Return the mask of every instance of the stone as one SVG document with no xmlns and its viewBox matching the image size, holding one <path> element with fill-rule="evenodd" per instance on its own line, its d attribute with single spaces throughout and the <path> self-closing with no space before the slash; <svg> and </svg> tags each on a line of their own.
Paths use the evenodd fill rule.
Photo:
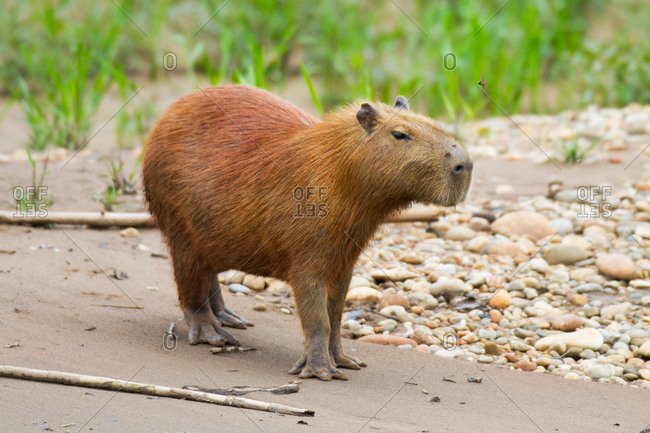
<svg viewBox="0 0 650 433">
<path fill-rule="evenodd" d="M 536 369 L 537 365 L 533 362 L 523 359 L 521 359 L 514 364 L 514 368 L 516 369 L 520 369 L 524 371 L 532 371 Z"/>
<path fill-rule="evenodd" d="M 525 352 L 531 349 L 533 347 L 519 340 L 512 340 L 510 343 L 512 349 L 522 352 Z"/>
<path fill-rule="evenodd" d="M 256 303 L 253 307 L 254 310 L 257 311 L 266 311 L 267 309 L 266 305 L 263 303 Z"/>
<path fill-rule="evenodd" d="M 416 351 L 421 352 L 426 354 L 430 354 L 430 350 L 428 345 L 424 344 L 420 344 L 413 349 Z"/>
<path fill-rule="evenodd" d="M 481 254 L 493 256 L 509 256 L 514 258 L 521 257 L 526 257 L 526 251 L 520 246 L 509 240 L 497 238 L 490 238 L 485 244 L 481 252 Z"/>
<path fill-rule="evenodd" d="M 130 227 L 120 231 L 120 236 L 123 237 L 136 238 L 140 237 L 139 231 L 132 227 Z"/>
<path fill-rule="evenodd" d="M 552 334 L 542 338 L 535 343 L 535 348 L 538 350 L 543 351 L 548 349 L 556 343 L 562 343 L 568 348 L 577 347 L 583 349 L 591 349 L 596 351 L 603 345 L 604 341 L 603 336 L 595 329 L 591 328 L 587 328 L 567 333 Z"/>
<path fill-rule="evenodd" d="M 430 293 L 410 292 L 408 296 L 409 300 L 417 306 L 426 310 L 430 310 L 436 308 L 438 305 L 438 300 L 433 297 Z"/>
<path fill-rule="evenodd" d="M 576 290 L 579 294 L 593 292 L 598 292 L 603 290 L 603 286 L 597 283 L 587 283 L 581 285 L 576 288 Z"/>
<path fill-rule="evenodd" d="M 473 217 L 469 220 L 468 225 L 468 227 L 473 230 L 476 231 L 485 231 L 489 230 L 490 226 L 490 225 L 487 219 L 480 217 Z"/>
<path fill-rule="evenodd" d="M 246 275 L 243 280 L 242 284 L 256 291 L 261 291 L 265 289 L 266 283 L 265 279 L 263 277 L 252 275 Z"/>
<path fill-rule="evenodd" d="M 637 373 L 638 376 L 645 380 L 650 381 L 650 370 L 643 368 L 644 369 L 639 369 Z"/>
<path fill-rule="evenodd" d="M 240 271 L 235 270 L 231 270 L 219 274 L 219 279 L 220 283 L 227 284 L 241 284 L 246 274 Z"/>
<path fill-rule="evenodd" d="M 466 241 L 472 239 L 476 236 L 476 232 L 470 228 L 462 226 L 453 226 L 444 234 L 444 238 L 449 240 L 456 241 Z"/>
<path fill-rule="evenodd" d="M 583 372 L 588 376 L 593 379 L 608 378 L 615 374 L 615 368 L 610 364 L 605 364 L 596 359 L 589 360 L 583 360 L 580 364 Z"/>
<path fill-rule="evenodd" d="M 350 283 L 349 288 L 350 289 L 357 287 L 368 287 L 370 286 L 370 282 L 365 278 L 358 276 L 353 276 Z"/>
<path fill-rule="evenodd" d="M 641 345 L 636 352 L 636 356 L 645 358 L 650 359 L 650 340 L 648 340 Z"/>
<path fill-rule="evenodd" d="M 561 264 L 569 265 L 586 259 L 589 257 L 589 253 L 581 247 L 570 244 L 555 244 L 548 247 L 544 253 L 544 258 L 550 265 Z"/>
<path fill-rule="evenodd" d="M 438 281 L 430 286 L 430 294 L 436 297 L 442 295 L 448 298 L 452 298 L 461 294 L 465 291 L 465 284 L 462 280 L 458 279 L 453 279 L 445 277 L 441 277 Z"/>
<path fill-rule="evenodd" d="M 417 255 L 412 253 L 408 253 L 408 254 L 403 255 L 400 257 L 400 261 L 405 262 L 403 263 L 414 264 L 415 265 L 423 263 L 424 259 L 421 257 Z"/>
<path fill-rule="evenodd" d="M 398 320 L 398 321 L 403 323 L 408 322 L 413 322 L 413 319 L 409 313 L 407 313 L 404 307 L 397 305 L 393 305 L 384 308 L 378 312 L 382 315 L 387 316 L 395 316 Z"/>
<path fill-rule="evenodd" d="M 247 287 L 243 285 L 235 283 L 231 283 L 230 285 L 229 283 L 229 290 L 234 293 L 241 293 L 246 294 L 250 293 L 250 289 Z"/>
<path fill-rule="evenodd" d="M 350 301 L 355 300 L 376 302 L 380 301 L 383 297 L 382 293 L 376 289 L 369 287 L 356 287 L 349 290 L 346 296 L 346 301 Z"/>
<path fill-rule="evenodd" d="M 415 348 L 418 344 L 413 340 L 409 338 L 403 337 L 387 334 L 373 334 L 371 335 L 367 335 L 360 338 L 359 337 L 359 341 L 376 344 L 391 344 L 397 346 L 408 344 Z"/>
<path fill-rule="evenodd" d="M 569 219 L 565 218 L 557 218 L 550 221 L 550 224 L 557 233 L 561 235 L 566 235 L 574 233 L 574 228 L 573 224 Z"/>
<path fill-rule="evenodd" d="M 501 354 L 501 350 L 499 346 L 494 342 L 486 342 L 484 346 L 485 353 L 488 355 L 499 355 Z"/>
<path fill-rule="evenodd" d="M 384 296 L 381 300 L 377 306 L 377 310 L 381 310 L 386 307 L 393 305 L 399 305 L 406 309 L 410 307 L 410 302 L 406 295 L 402 292 L 397 292 L 399 293 L 389 294 Z"/>
<path fill-rule="evenodd" d="M 626 302 L 619 304 L 610 305 L 601 308 L 600 312 L 600 316 L 604 319 L 612 319 L 618 314 L 628 315 L 631 311 L 632 307 L 631 303 Z"/>
<path fill-rule="evenodd" d="M 515 235 L 522 236 L 527 235 L 537 240 L 553 235 L 556 232 L 547 219 L 542 215 L 534 212 L 526 211 L 517 211 L 505 214 L 492 223 L 491 227 L 494 232 L 508 237 Z"/>
<path fill-rule="evenodd" d="M 406 269 L 398 268 L 394 268 L 385 270 L 380 269 L 371 271 L 370 275 L 374 280 L 379 281 L 402 281 L 419 277 L 419 275 Z"/>
<path fill-rule="evenodd" d="M 466 246 L 466 250 L 477 253 L 482 252 L 489 240 L 489 238 L 485 236 L 477 236 L 469 241 Z"/>
<path fill-rule="evenodd" d="M 500 309 L 504 309 L 510 304 L 511 298 L 510 294 L 504 289 L 498 289 L 494 294 L 489 300 L 489 304 Z"/>
<path fill-rule="evenodd" d="M 559 317 L 553 320 L 551 324 L 552 329 L 559 330 L 565 332 L 572 332 L 582 325 L 582 319 L 578 316 L 572 314 L 568 314 Z"/>
<path fill-rule="evenodd" d="M 455 358 L 459 357 L 464 356 L 464 352 L 461 348 L 456 347 L 450 350 L 444 349 L 443 349 L 436 351 L 434 355 L 445 358 Z"/>
<path fill-rule="evenodd" d="M 611 253 L 609 254 L 604 254 L 599 256 L 596 261 L 596 265 L 603 274 L 616 279 L 627 280 L 631 280 L 637 278 L 637 271 L 635 266 L 631 259 L 624 255 L 616 253 Z"/>
<path fill-rule="evenodd" d="M 503 317 L 503 315 L 499 310 L 493 309 L 494 310 L 490 310 L 489 314 L 490 318 L 493 323 L 499 323 Z"/>
</svg>

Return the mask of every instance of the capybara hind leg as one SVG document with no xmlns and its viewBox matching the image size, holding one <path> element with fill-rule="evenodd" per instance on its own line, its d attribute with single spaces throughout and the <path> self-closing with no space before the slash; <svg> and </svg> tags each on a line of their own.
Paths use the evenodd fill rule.
<svg viewBox="0 0 650 433">
<path fill-rule="evenodd" d="M 318 282 L 309 282 L 301 281 L 293 284 L 295 299 L 303 330 L 305 340 L 303 353 L 300 359 L 288 373 L 297 374 L 301 378 L 315 377 L 321 380 L 329 381 L 333 378 L 347 380 L 346 376 L 336 368 L 329 353 L 328 346 L 330 329 L 327 311 L 327 296 L 325 286 Z"/>
<path fill-rule="evenodd" d="M 218 277 L 215 274 L 210 288 L 209 297 L 212 311 L 220 323 L 224 326 L 243 329 L 249 326 L 253 326 L 255 325 L 226 307 Z"/>
<path fill-rule="evenodd" d="M 351 278 L 351 275 L 347 275 L 332 292 L 328 292 L 328 312 L 330 324 L 329 352 L 334 362 L 337 367 L 357 370 L 366 366 L 365 362 L 345 354 L 342 349 L 340 331 L 342 314 L 345 304 L 346 296 Z"/>
<path fill-rule="evenodd" d="M 197 262 L 196 256 L 192 254 L 191 247 L 183 242 L 177 241 L 171 245 L 171 249 L 175 280 L 176 280 L 181 307 L 190 329 L 188 334 L 190 344 L 206 343 L 215 346 L 222 346 L 227 343 L 235 345 L 239 344 L 236 338 L 221 328 L 211 309 L 209 295 L 213 274 L 210 270 L 200 267 Z"/>
</svg>

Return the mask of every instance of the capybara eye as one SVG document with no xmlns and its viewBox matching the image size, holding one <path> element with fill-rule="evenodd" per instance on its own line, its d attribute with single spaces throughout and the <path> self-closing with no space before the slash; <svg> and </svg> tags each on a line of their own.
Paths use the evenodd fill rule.
<svg viewBox="0 0 650 433">
<path fill-rule="evenodd" d="M 398 131 L 393 131 L 392 134 L 393 137 L 398 140 L 407 140 L 412 138 L 409 135 L 402 133 Z"/>
</svg>

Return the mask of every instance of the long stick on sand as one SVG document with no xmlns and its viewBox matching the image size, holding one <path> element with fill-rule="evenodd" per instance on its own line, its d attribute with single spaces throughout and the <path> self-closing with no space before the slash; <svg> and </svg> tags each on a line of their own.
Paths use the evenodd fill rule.
<svg viewBox="0 0 650 433">
<path fill-rule="evenodd" d="M 43 225 L 50 224 L 83 225 L 91 227 L 155 227 L 154 218 L 148 213 L 141 212 L 137 213 L 91 212 L 48 212 L 44 215 L 37 216 L 21 215 L 15 215 L 15 211 L 0 211 L 0 223 L 13 224 Z M 435 221 L 439 216 L 444 215 L 444 208 L 431 207 L 415 207 L 390 216 L 386 222 Z"/>
<path fill-rule="evenodd" d="M 0 377 L 6 377 L 27 380 L 49 382 L 68 385 L 150 395 L 211 403 L 219 405 L 229 406 L 299 416 L 313 416 L 315 412 L 311 410 L 291 407 L 279 404 L 260 401 L 240 397 L 220 395 L 178 388 L 139 383 L 103 377 L 79 375 L 72 373 L 34 369 L 4 365 L 0 365 Z"/>
</svg>

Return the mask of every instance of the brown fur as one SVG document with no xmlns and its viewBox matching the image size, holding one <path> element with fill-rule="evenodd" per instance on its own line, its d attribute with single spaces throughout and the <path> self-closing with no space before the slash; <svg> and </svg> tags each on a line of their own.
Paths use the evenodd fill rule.
<svg viewBox="0 0 650 433">
<path fill-rule="evenodd" d="M 349 105 L 319 121 L 265 90 L 233 85 L 209 88 L 186 96 L 171 106 L 156 125 L 146 145 L 143 162 L 143 179 L 149 208 L 169 245 L 181 305 L 196 337 L 190 341 L 217 344 L 237 340 L 219 327 L 219 323 L 240 326 L 245 321 L 224 307 L 216 274 L 229 269 L 285 280 L 292 286 L 305 337 L 305 352 L 291 372 L 301 372 L 301 377 L 346 378 L 335 366 L 355 368 L 364 364 L 342 354 L 339 333 L 341 316 L 354 263 L 377 228 L 389 215 L 415 201 L 451 205 L 463 199 L 471 181 L 471 161 L 463 148 L 429 118 L 383 104 L 373 104 L 369 133 L 360 126 L 359 104 Z M 394 130 L 410 135 L 412 140 L 397 140 L 391 135 Z M 305 197 L 310 190 L 314 197 Z"/>
</svg>

